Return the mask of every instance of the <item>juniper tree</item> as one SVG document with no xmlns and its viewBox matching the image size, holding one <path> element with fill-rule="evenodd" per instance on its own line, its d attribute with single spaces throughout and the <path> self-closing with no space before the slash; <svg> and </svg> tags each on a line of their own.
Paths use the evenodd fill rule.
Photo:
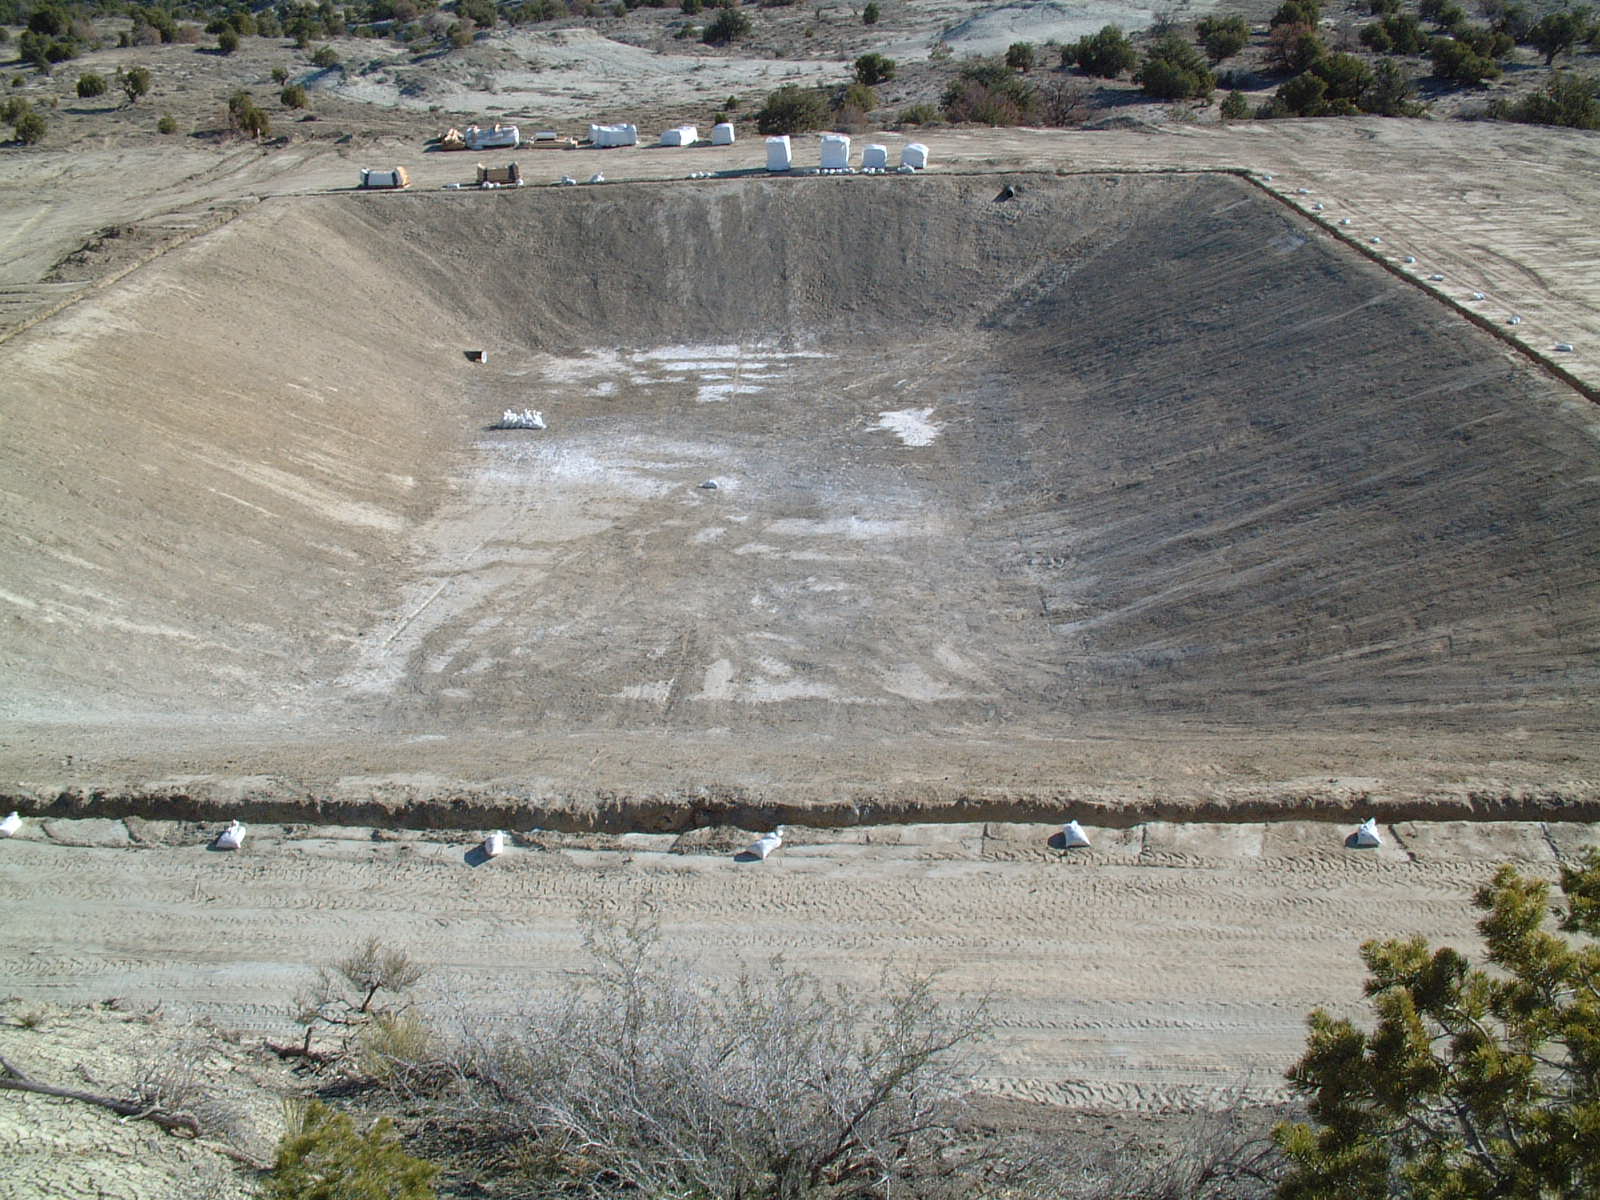
<svg viewBox="0 0 1600 1200">
<path fill-rule="evenodd" d="M 1445 1200 L 1449 1198 L 1572 1200 L 1600 1195 L 1600 945 L 1600 853 L 1592 850 L 1559 873 L 1564 903 L 1554 909 L 1562 936 L 1545 928 L 1552 911 L 1548 884 L 1504 865 L 1474 897 L 1490 968 L 1476 967 L 1453 948 L 1431 949 L 1423 938 L 1367 942 L 1360 951 L 1371 975 L 1364 986 L 1379 1019 L 1370 1033 L 1319 1009 L 1311 1014 L 1306 1053 L 1288 1076 L 1307 1097 L 1312 1124 L 1282 1124 L 1274 1135 L 1294 1166 L 1278 1192 L 1282 1200 Z"/>
</svg>

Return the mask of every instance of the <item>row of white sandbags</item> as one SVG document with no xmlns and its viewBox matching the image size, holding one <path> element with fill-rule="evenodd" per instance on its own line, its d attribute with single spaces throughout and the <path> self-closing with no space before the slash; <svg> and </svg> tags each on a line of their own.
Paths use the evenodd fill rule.
<svg viewBox="0 0 1600 1200">
<path fill-rule="evenodd" d="M 842 134 L 826 133 L 821 136 L 821 154 L 820 165 L 823 170 L 840 170 L 850 168 L 851 137 Z M 793 165 L 793 151 L 791 139 L 788 135 L 767 137 L 767 169 L 774 172 L 791 170 Z M 901 149 L 900 166 L 916 169 L 927 169 L 928 149 L 923 143 L 909 143 Z M 861 169 L 889 169 L 889 152 L 886 146 L 879 144 L 866 145 L 862 153 Z"/>
</svg>

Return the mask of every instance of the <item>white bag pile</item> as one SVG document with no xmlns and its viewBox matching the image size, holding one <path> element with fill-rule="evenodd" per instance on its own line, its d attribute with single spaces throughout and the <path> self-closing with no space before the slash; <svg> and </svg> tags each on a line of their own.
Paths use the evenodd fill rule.
<svg viewBox="0 0 1600 1200">
<path fill-rule="evenodd" d="M 790 137 L 786 135 L 771 136 L 766 139 L 767 169 L 773 172 L 789 171 L 792 165 L 792 149 Z"/>
<path fill-rule="evenodd" d="M 685 147 L 693 145 L 698 139 L 697 127 L 693 125 L 683 125 L 663 132 L 660 138 L 660 145 L 666 147 Z"/>
<path fill-rule="evenodd" d="M 901 151 L 901 165 L 919 170 L 926 169 L 928 160 L 928 150 L 925 144 L 919 143 L 909 143 Z"/>
<path fill-rule="evenodd" d="M 712 132 L 712 144 L 717 146 L 734 144 L 736 139 L 735 129 L 732 123 L 726 122 L 714 124 Z"/>
<path fill-rule="evenodd" d="M 863 169 L 887 169 L 889 160 L 887 147 L 879 144 L 869 144 L 863 151 L 861 164 Z"/>
</svg>

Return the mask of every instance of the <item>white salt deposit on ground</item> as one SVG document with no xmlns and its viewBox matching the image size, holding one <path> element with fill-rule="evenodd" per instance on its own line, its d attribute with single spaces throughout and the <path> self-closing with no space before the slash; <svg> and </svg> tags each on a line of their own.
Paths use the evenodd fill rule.
<svg viewBox="0 0 1600 1200">
<path fill-rule="evenodd" d="M 723 402 L 736 395 L 747 395 L 760 394 L 766 390 L 758 385 L 738 383 L 714 383 L 700 386 L 697 393 L 697 401 L 701 403 Z"/>
<path fill-rule="evenodd" d="M 919 532 L 916 525 L 908 520 L 863 519 L 851 516 L 823 520 L 799 518 L 785 518 L 770 522 L 764 529 L 766 533 L 782 536 L 823 537 L 842 537 L 854 540 L 907 537 Z"/>
<path fill-rule="evenodd" d="M 922 408 L 880 412 L 880 421 L 868 428 L 875 431 L 880 430 L 894 433 L 906 446 L 929 446 L 938 436 L 943 426 L 932 421 L 933 407 Z"/>
<path fill-rule="evenodd" d="M 618 698 L 658 703 L 665 703 L 670 693 L 671 680 L 664 680 L 625 686 L 618 694 Z"/>
</svg>

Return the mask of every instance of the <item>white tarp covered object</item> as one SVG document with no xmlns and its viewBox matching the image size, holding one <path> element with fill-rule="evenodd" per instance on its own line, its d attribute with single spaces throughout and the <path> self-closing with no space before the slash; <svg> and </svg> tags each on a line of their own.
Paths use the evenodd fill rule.
<svg viewBox="0 0 1600 1200">
<path fill-rule="evenodd" d="M 506 834 L 501 831 L 492 831 L 484 840 L 481 846 L 483 855 L 487 858 L 497 857 L 503 853 L 506 848 Z"/>
<path fill-rule="evenodd" d="M 399 189 L 409 186 L 409 175 L 403 168 L 396 167 L 391 169 L 374 169 L 362 168 L 361 173 L 361 187 L 365 189 Z"/>
<path fill-rule="evenodd" d="M 23 823 L 18 811 L 13 811 L 0 822 L 0 837 L 10 838 L 20 831 Z"/>
<path fill-rule="evenodd" d="M 467 150 L 479 150 L 495 148 L 517 148 L 520 144 L 520 128 L 515 125 L 497 123 L 489 127 L 469 126 L 463 135 Z"/>
<path fill-rule="evenodd" d="M 228 828 L 218 835 L 215 845 L 218 850 L 236 851 L 241 848 L 247 832 L 247 828 L 241 821 L 235 820 L 230 823 Z"/>
<path fill-rule="evenodd" d="M 901 154 L 901 165 L 919 169 L 927 169 L 928 151 L 926 145 L 919 143 L 910 143 L 903 147 Z"/>
<path fill-rule="evenodd" d="M 864 148 L 861 163 L 863 169 L 886 169 L 888 165 L 888 151 L 886 146 L 879 144 L 870 144 Z"/>
<path fill-rule="evenodd" d="M 851 138 L 847 135 L 832 133 L 821 134 L 821 167 L 826 170 L 847 168 L 849 164 Z"/>
<path fill-rule="evenodd" d="M 1369 818 L 1362 823 L 1353 836 L 1353 845 L 1358 848 L 1379 848 L 1382 844 L 1382 840 L 1377 828 L 1375 818 Z"/>
<path fill-rule="evenodd" d="M 736 139 L 735 129 L 732 123 L 726 122 L 714 124 L 712 132 L 712 145 L 733 145 Z"/>
<path fill-rule="evenodd" d="M 636 145 L 638 140 L 637 127 L 632 124 L 620 124 L 590 125 L 589 134 L 592 145 L 597 148 L 611 148 Z"/>
<path fill-rule="evenodd" d="M 1061 832 L 1064 847 L 1069 849 L 1080 848 L 1089 848 L 1091 844 L 1087 835 L 1077 820 L 1073 819 L 1064 825 Z"/>
<path fill-rule="evenodd" d="M 670 147 L 683 147 L 693 145 L 698 139 L 698 131 L 695 125 L 682 125 L 663 132 L 660 139 L 660 145 Z"/>
<path fill-rule="evenodd" d="M 768 171 L 787 171 L 791 169 L 792 161 L 792 149 L 790 137 L 786 135 L 771 136 L 766 139 L 767 167 Z"/>
</svg>

